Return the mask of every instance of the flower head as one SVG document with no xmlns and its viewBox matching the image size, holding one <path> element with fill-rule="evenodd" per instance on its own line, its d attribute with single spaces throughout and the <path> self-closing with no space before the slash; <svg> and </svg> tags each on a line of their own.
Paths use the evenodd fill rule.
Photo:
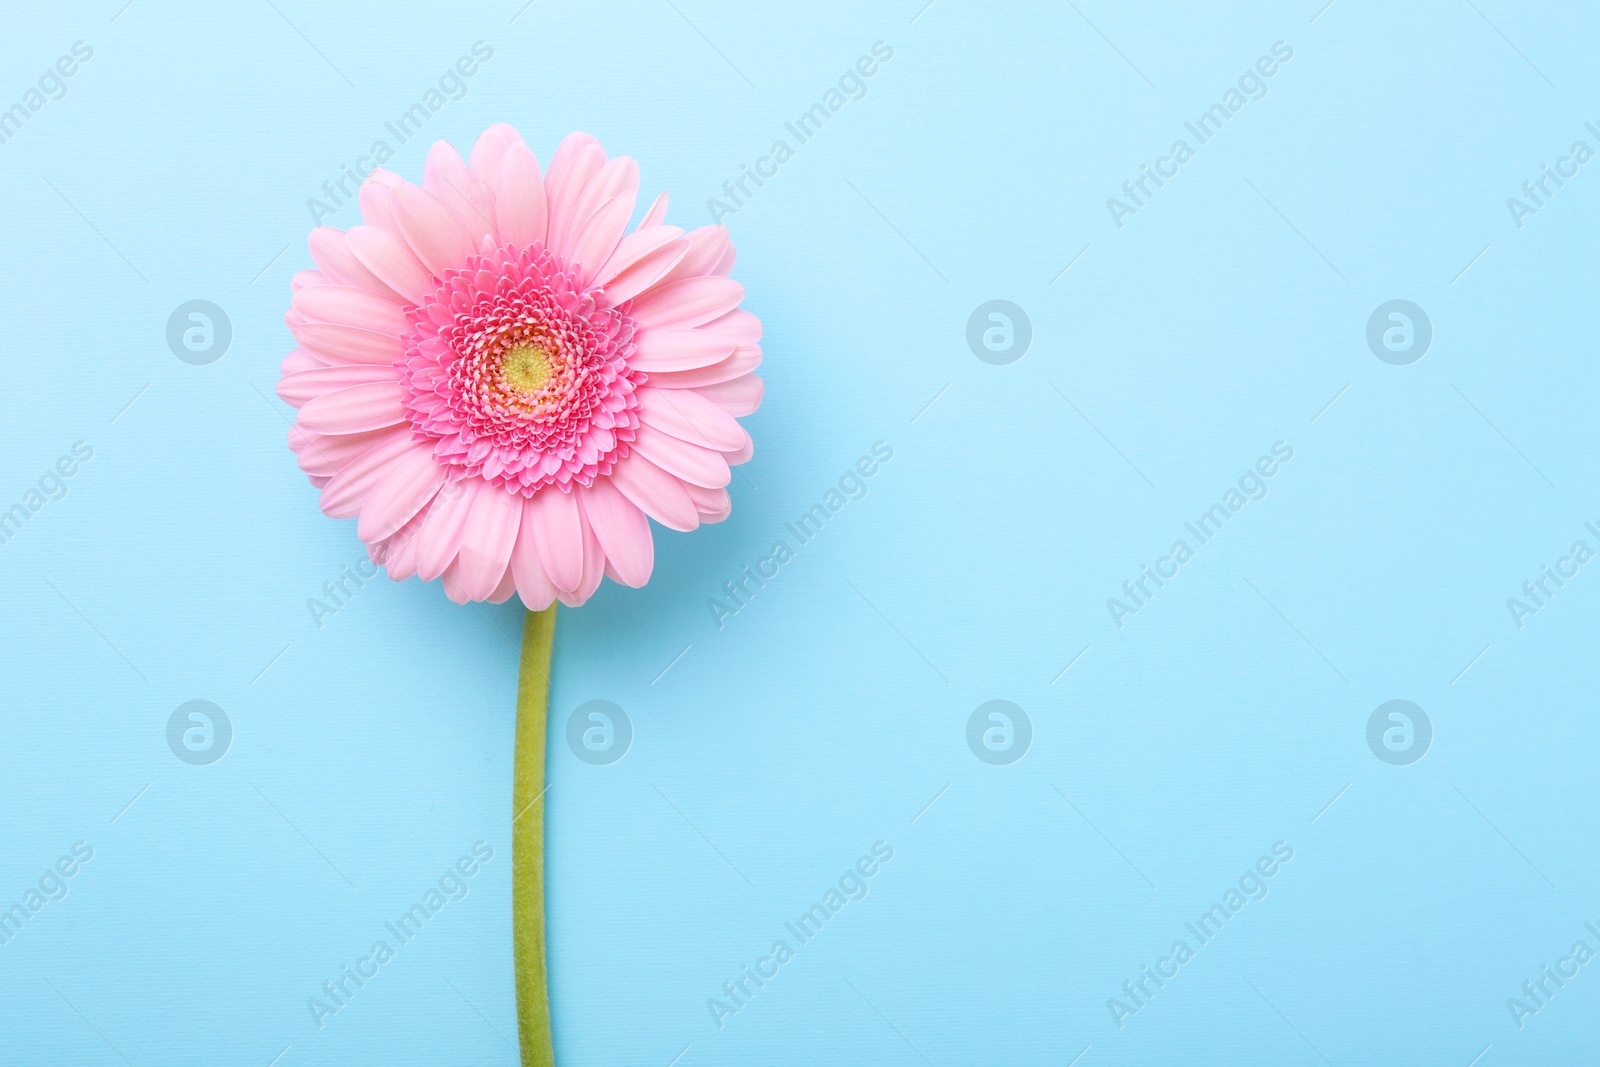
<svg viewBox="0 0 1600 1067">
<path fill-rule="evenodd" d="M 760 403 L 760 321 L 739 307 L 743 288 L 727 277 L 735 255 L 723 226 L 688 231 L 664 224 L 665 194 L 628 233 L 638 190 L 637 165 L 628 156 L 609 160 L 593 137 L 575 132 L 558 147 L 546 174 L 515 130 L 500 124 L 482 134 L 466 162 L 444 141 L 432 146 L 420 188 L 380 169 L 360 189 L 361 226 L 313 230 L 309 244 L 317 269 L 297 274 L 287 322 L 299 345 L 284 361 L 277 393 L 299 411 L 288 440 L 331 517 L 358 517 L 358 534 L 392 578 L 441 578 L 451 599 L 503 601 L 516 591 L 529 609 L 584 602 L 606 576 L 631 587 L 645 584 L 654 565 L 650 519 L 680 531 L 728 516 L 730 466 L 750 459 L 752 441 L 735 418 L 752 413 Z"/>
</svg>

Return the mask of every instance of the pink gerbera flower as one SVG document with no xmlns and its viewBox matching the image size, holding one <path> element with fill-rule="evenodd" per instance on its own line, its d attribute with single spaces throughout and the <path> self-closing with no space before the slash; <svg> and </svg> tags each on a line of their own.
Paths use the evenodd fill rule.
<svg viewBox="0 0 1600 1067">
<path fill-rule="evenodd" d="M 482 134 L 465 163 L 447 142 L 432 146 L 420 188 L 378 169 L 359 192 L 362 224 L 347 231 L 319 227 L 308 242 L 318 269 L 297 274 L 287 323 L 299 345 L 283 362 L 278 394 L 299 411 L 288 440 L 331 517 L 358 517 L 358 534 L 392 578 L 441 578 L 451 599 L 503 601 L 515 591 L 530 610 L 586 601 L 604 576 L 635 588 L 647 582 L 654 562 L 650 519 L 681 531 L 728 517 L 730 466 L 751 458 L 751 439 L 736 420 L 760 405 L 761 322 L 739 306 L 744 290 L 727 276 L 735 255 L 724 226 L 685 231 L 665 224 L 664 193 L 628 234 L 638 190 L 637 163 L 627 156 L 608 160 L 595 138 L 575 132 L 558 147 L 546 175 L 516 131 L 502 123 Z"/>
</svg>

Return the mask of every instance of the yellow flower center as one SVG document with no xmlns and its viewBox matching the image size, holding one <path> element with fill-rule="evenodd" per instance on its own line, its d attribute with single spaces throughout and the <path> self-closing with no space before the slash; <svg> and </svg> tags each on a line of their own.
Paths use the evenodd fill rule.
<svg viewBox="0 0 1600 1067">
<path fill-rule="evenodd" d="M 544 349 L 534 344 L 516 344 L 506 354 L 502 368 L 503 379 L 511 388 L 521 393 L 530 394 L 537 392 L 550 376 L 551 370 L 548 356 Z"/>
</svg>

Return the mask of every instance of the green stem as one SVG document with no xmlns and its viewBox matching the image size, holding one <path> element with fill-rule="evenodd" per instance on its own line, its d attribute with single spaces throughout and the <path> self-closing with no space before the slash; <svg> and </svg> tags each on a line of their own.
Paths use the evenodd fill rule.
<svg viewBox="0 0 1600 1067">
<path fill-rule="evenodd" d="M 512 845 L 512 894 L 514 965 L 519 1039 L 522 1067 L 551 1067 L 555 1064 L 548 992 L 544 908 L 544 809 L 533 810 L 545 791 L 546 737 L 550 671 L 557 609 L 553 603 L 547 610 L 526 614 L 519 666 L 514 751 Z"/>
</svg>

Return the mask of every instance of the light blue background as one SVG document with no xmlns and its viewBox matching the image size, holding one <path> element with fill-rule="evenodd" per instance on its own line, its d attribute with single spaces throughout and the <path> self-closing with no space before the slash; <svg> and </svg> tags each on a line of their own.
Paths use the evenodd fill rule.
<svg viewBox="0 0 1600 1067">
<path fill-rule="evenodd" d="M 305 602 L 363 554 L 352 523 L 326 519 L 283 442 L 288 409 L 273 396 L 291 273 L 309 265 L 307 202 L 479 39 L 495 54 L 389 166 L 417 181 L 428 142 L 511 121 L 544 158 L 575 127 L 636 158 L 683 225 L 880 39 L 894 58 L 732 218 L 740 278 L 766 327 L 766 393 L 729 522 L 687 536 L 659 531 L 655 580 L 559 615 L 549 770 L 549 932 L 557 1049 L 563 1064 L 1553 1064 L 1593 1060 L 1600 962 L 1591 963 L 1519 1031 L 1505 1003 L 1600 921 L 1594 697 L 1600 568 L 1592 564 L 1518 630 L 1504 603 L 1596 521 L 1596 161 L 1518 230 L 1504 203 L 1600 119 L 1594 14 L 1579 2 L 1154 4 L 663 0 L 410 5 L 106 1 L 11 10 L 0 46 L 0 106 L 10 106 L 78 39 L 95 55 L 0 152 L 5 274 L 0 509 L 16 502 L 80 438 L 95 456 L 0 552 L 5 625 L 0 904 L 9 908 L 80 838 L 95 856 L 0 952 L 0 1061 L 9 1064 L 514 1064 L 508 809 L 518 605 L 454 607 L 436 587 L 373 581 L 318 629 Z M 1280 439 L 1295 457 L 1143 610 L 1116 628 L 1105 604 Z M 495 850 L 480 875 L 320 1030 L 305 1005 L 479 840 Z M 880 838 L 895 858 L 720 1031 L 706 1004 Z M 895 458 L 720 631 L 706 604 L 880 439 Z M 1295 56 L 1138 214 L 1113 226 L 1105 203 L 1280 40 Z M 1280 839 L 1295 859 L 1120 1030 L 1106 1005 Z M 565 715 L 601 697 L 627 709 L 636 737 L 622 762 L 594 768 L 564 746 Z M 980 763 L 964 741 L 968 714 L 991 698 L 1016 701 L 1033 721 L 1033 748 L 1011 767 Z M 1421 362 L 1391 367 L 1366 348 L 1367 316 L 1391 298 L 1422 305 L 1436 334 Z M 167 316 L 191 298 L 225 307 L 235 336 L 219 363 L 191 367 L 166 348 Z M 1436 733 L 1420 763 L 1391 767 L 1367 748 L 1367 716 L 1391 698 L 1419 703 Z M 223 706 L 235 735 L 220 763 L 190 767 L 166 747 L 167 717 L 191 698 Z M 1020 362 L 992 367 L 967 348 L 967 316 L 991 298 L 1023 306 L 1035 336 Z"/>
</svg>

